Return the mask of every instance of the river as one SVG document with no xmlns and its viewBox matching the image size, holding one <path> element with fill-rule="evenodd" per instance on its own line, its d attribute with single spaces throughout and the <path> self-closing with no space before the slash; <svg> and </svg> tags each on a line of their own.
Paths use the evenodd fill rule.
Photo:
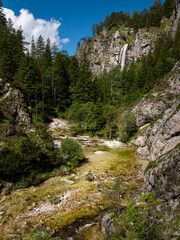
<svg viewBox="0 0 180 240">
<path fill-rule="evenodd" d="M 122 188 L 121 204 L 123 207 L 126 203 L 127 197 L 132 195 L 138 189 L 142 187 L 143 183 L 143 173 L 146 166 L 147 162 L 136 157 L 133 149 L 128 148 L 117 140 L 112 141 L 96 138 L 92 138 L 88 136 L 79 136 L 75 139 L 82 144 L 85 156 L 88 161 L 71 172 L 63 176 L 57 176 L 49 179 L 37 187 L 33 186 L 29 188 L 14 191 L 8 196 L 1 200 L 0 207 L 4 206 L 5 212 L 1 223 L 0 237 L 15 236 L 28 230 L 40 226 L 47 226 L 58 234 L 64 240 L 100 240 L 103 236 L 101 229 L 101 222 L 102 216 L 114 206 L 110 198 L 105 198 L 106 192 L 111 189 L 116 178 L 121 178 L 123 183 Z M 60 147 L 60 141 L 68 131 L 68 124 L 64 120 L 53 120 L 54 127 L 50 126 L 49 130 L 53 137 L 55 146 Z M 92 181 L 89 182 L 88 175 L 92 176 Z M 57 125 L 57 121 L 61 124 Z"/>
</svg>

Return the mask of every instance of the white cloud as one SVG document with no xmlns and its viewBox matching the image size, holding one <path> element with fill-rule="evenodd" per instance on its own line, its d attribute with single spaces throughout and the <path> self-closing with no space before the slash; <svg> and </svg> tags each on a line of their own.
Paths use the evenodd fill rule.
<svg viewBox="0 0 180 240">
<path fill-rule="evenodd" d="M 62 39 L 60 38 L 58 29 L 61 25 L 61 24 L 58 20 L 52 19 L 49 21 L 47 21 L 43 19 L 35 19 L 32 13 L 31 13 L 26 9 L 21 9 L 20 12 L 19 16 L 16 16 L 14 12 L 10 9 L 4 8 L 4 12 L 6 16 L 7 19 L 11 19 L 14 25 L 15 29 L 19 29 L 20 25 L 22 29 L 24 38 L 25 37 L 26 42 L 31 42 L 32 38 L 33 35 L 35 40 L 36 41 L 40 34 L 45 40 L 49 37 L 52 43 L 56 42 L 59 48 L 62 48 L 62 46 L 70 41 L 68 38 Z"/>
<path fill-rule="evenodd" d="M 69 38 L 66 38 L 59 41 L 62 42 L 64 44 L 69 43 L 70 42 Z"/>
</svg>

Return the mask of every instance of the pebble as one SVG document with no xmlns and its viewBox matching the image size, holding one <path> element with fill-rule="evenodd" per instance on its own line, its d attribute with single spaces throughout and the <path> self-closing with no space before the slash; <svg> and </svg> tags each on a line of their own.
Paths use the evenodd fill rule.
<svg viewBox="0 0 180 240">
<path fill-rule="evenodd" d="M 0 214 L 0 215 L 4 215 L 6 212 L 5 211 L 1 211 Z"/>
</svg>

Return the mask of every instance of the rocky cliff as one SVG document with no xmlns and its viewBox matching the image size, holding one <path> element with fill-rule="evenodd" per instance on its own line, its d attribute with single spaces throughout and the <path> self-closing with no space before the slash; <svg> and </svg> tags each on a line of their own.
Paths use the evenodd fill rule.
<svg viewBox="0 0 180 240">
<path fill-rule="evenodd" d="M 15 133 L 15 129 L 17 125 L 20 126 L 26 130 L 30 128 L 31 126 L 31 120 L 28 112 L 28 108 L 24 100 L 24 97 L 22 93 L 17 89 L 10 87 L 10 84 L 0 79 L 0 97 L 1 111 L 6 115 L 8 115 L 4 117 L 10 121 L 9 129 L 7 131 L 7 135 L 12 135 Z"/>
<path fill-rule="evenodd" d="M 171 33 L 175 34 L 180 16 L 180 1 L 176 0 L 176 7 L 175 12 L 169 20 L 165 18 L 161 21 L 161 27 L 157 28 L 153 27 L 149 28 L 140 29 L 136 33 L 132 28 L 128 28 L 123 26 L 113 26 L 111 29 L 102 31 L 100 34 L 87 40 L 81 44 L 76 53 L 76 58 L 80 64 L 83 60 L 84 53 L 89 61 L 91 70 L 94 75 L 98 75 L 105 71 L 106 72 L 110 71 L 114 67 L 118 66 L 122 69 L 125 63 L 131 63 L 133 59 L 135 61 L 143 55 L 148 55 L 149 51 L 153 51 L 155 42 L 158 36 L 165 33 Z M 128 44 L 128 48 L 125 52 L 125 60 L 122 59 L 122 51 L 125 44 Z"/>
<path fill-rule="evenodd" d="M 98 75 L 105 71 L 108 72 L 113 67 L 118 66 L 122 69 L 123 62 L 121 61 L 130 62 L 134 59 L 135 61 L 143 55 L 148 53 L 154 47 L 154 43 L 157 37 L 160 33 L 160 30 L 157 28 L 144 29 L 140 29 L 136 34 L 133 29 L 129 29 L 124 27 L 116 27 L 108 31 L 104 30 L 101 34 L 89 39 L 82 44 L 77 51 L 76 56 L 80 64 L 83 58 L 83 56 L 85 53 L 90 63 L 90 69 L 94 75 Z M 125 58 L 123 61 L 122 54 L 122 50 L 126 43 L 128 46 L 127 51 L 123 54 L 125 54 Z"/>
<path fill-rule="evenodd" d="M 139 137 L 132 141 L 137 147 L 137 153 L 151 160 L 154 160 L 161 155 L 166 153 L 174 148 L 180 141 L 180 97 L 180 63 L 178 62 L 170 73 L 163 79 L 162 83 L 158 87 L 154 89 L 135 106 L 132 111 L 136 114 L 136 122 L 137 126 L 141 128 Z"/>
<path fill-rule="evenodd" d="M 180 187 L 180 181 L 179 183 L 180 175 L 180 101 L 180 63 L 177 63 L 171 73 L 166 76 L 162 82 L 164 86 L 153 90 L 148 96 L 144 98 L 133 108 L 133 112 L 136 114 L 137 120 L 137 124 L 140 128 L 140 134 L 136 139 L 131 142 L 137 146 L 137 153 L 150 161 L 150 162 L 145 172 L 144 192 L 154 192 L 157 198 L 161 198 L 169 206 L 172 211 L 172 215 L 176 212 L 172 209 L 176 209 L 179 207 Z"/>
<path fill-rule="evenodd" d="M 180 99 L 175 102 L 171 108 L 167 109 L 155 123 L 149 126 L 143 135 L 139 137 L 138 138 L 134 143 L 138 145 L 137 153 L 150 159 L 151 161 L 173 149 L 179 142 L 180 144 Z"/>
<path fill-rule="evenodd" d="M 146 171 L 144 189 L 145 192 L 155 192 L 157 197 L 167 201 L 174 199 L 179 199 L 178 202 L 180 199 L 180 143 L 179 143 L 172 150 L 161 156 L 149 164 L 149 165 Z"/>
<path fill-rule="evenodd" d="M 176 6 L 175 13 L 175 17 L 173 29 L 173 33 L 174 35 L 177 29 L 178 23 L 178 22 L 180 18 L 180 0 L 176 0 Z"/>
<path fill-rule="evenodd" d="M 141 99 L 138 103 L 133 109 L 132 111 L 135 113 L 136 117 L 136 123 L 138 127 L 141 127 L 148 123 L 149 123 L 155 120 L 163 111 L 174 103 L 176 102 L 179 97 L 180 93 L 180 76 L 179 78 L 180 70 L 180 62 L 176 63 L 173 69 L 161 82 L 159 86 L 154 88 L 150 93 Z"/>
</svg>

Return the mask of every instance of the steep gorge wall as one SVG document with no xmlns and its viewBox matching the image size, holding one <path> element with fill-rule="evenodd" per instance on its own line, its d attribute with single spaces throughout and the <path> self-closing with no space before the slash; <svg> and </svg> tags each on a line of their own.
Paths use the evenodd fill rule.
<svg viewBox="0 0 180 240">
<path fill-rule="evenodd" d="M 180 0 L 176 0 L 176 7 L 175 12 L 169 20 L 167 19 L 162 19 L 162 28 L 158 28 L 154 27 L 149 28 L 139 29 L 136 34 L 132 28 L 127 28 L 123 26 L 119 26 L 113 27 L 109 30 L 103 30 L 100 34 L 85 41 L 77 50 L 76 57 L 80 64 L 83 60 L 84 54 L 89 61 L 91 70 L 94 75 L 98 75 L 104 72 L 108 72 L 114 67 L 118 66 L 122 69 L 123 64 L 121 56 L 122 48 L 127 44 L 129 45 L 125 54 L 125 62 L 130 64 L 133 60 L 137 61 L 136 60 L 144 55 L 148 55 L 149 51 L 153 51 L 155 42 L 158 36 L 165 33 L 169 32 L 175 34 L 180 16 Z M 165 23 L 166 27 L 163 27 Z"/>
<path fill-rule="evenodd" d="M 172 216 L 180 207 L 180 155 L 180 63 L 177 63 L 171 73 L 166 76 L 163 81 L 164 86 L 161 90 L 159 89 L 152 91 L 150 95 L 146 98 L 144 98 L 135 106 L 133 110 L 137 118 L 137 125 L 142 128 L 138 137 L 131 142 L 137 146 L 137 154 L 150 160 L 150 162 L 145 172 L 144 185 L 144 192 L 154 192 L 157 198 L 159 198 L 166 202 L 165 206 L 171 211 L 170 216 Z"/>
<path fill-rule="evenodd" d="M 76 54 L 76 58 L 80 64 L 83 59 L 84 54 L 85 54 L 90 64 L 90 68 L 93 74 L 94 75 L 98 75 L 105 71 L 107 72 L 111 70 L 113 67 L 118 66 L 121 68 L 124 66 L 121 56 L 123 47 L 128 44 L 127 50 L 125 53 L 125 62 L 130 63 L 133 59 L 136 60 L 145 54 L 149 53 L 149 51 L 153 49 L 155 41 L 160 34 L 160 30 L 157 28 L 143 29 L 139 29 L 138 33 L 134 33 L 134 30 L 123 27 L 115 28 L 117 29 L 112 29 L 108 31 L 104 30 L 101 34 L 89 39 L 82 44 L 79 48 Z"/>
</svg>

